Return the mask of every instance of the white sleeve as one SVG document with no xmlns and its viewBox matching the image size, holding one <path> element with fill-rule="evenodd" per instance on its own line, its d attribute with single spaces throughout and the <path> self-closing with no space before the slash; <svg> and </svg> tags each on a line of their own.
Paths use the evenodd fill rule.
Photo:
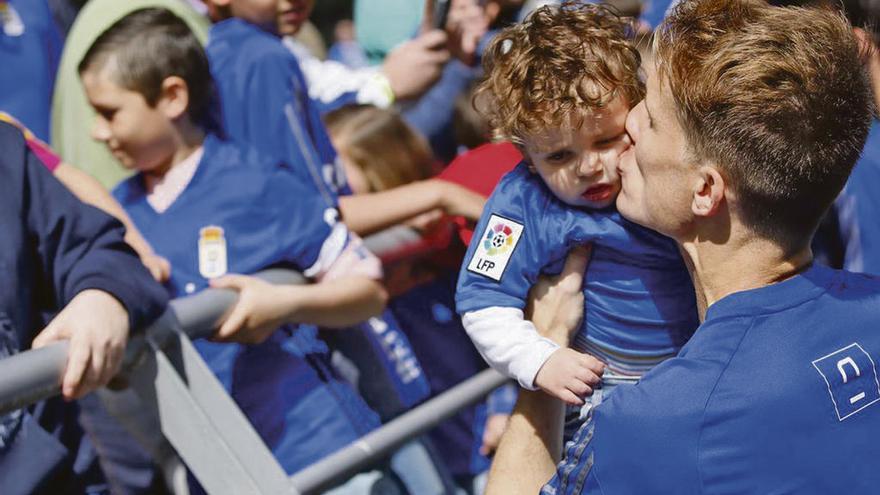
<svg viewBox="0 0 880 495">
<path fill-rule="evenodd" d="M 300 65 L 306 80 L 310 97 L 325 104 L 331 103 L 347 93 L 356 93 L 356 101 L 361 104 L 371 104 L 381 108 L 389 108 L 394 100 L 387 78 L 382 73 L 380 67 L 369 67 L 358 69 L 353 69 L 334 61 L 323 61 L 315 57 L 300 43 L 289 37 L 285 37 L 283 41 L 286 47 L 293 53 Z"/>
<path fill-rule="evenodd" d="M 341 222 L 336 222 L 321 247 L 319 255 L 313 265 L 304 270 L 303 274 L 318 281 L 330 280 L 355 276 L 361 276 L 376 280 L 381 280 L 383 275 L 381 261 L 364 246 L 361 238 L 352 232 Z"/>
<path fill-rule="evenodd" d="M 523 311 L 517 308 L 499 307 L 492 307 L 465 313 L 462 318 L 464 328 L 482 356 L 493 368 L 506 375 L 516 379 L 524 389 L 535 390 L 534 380 L 538 372 L 550 355 L 558 349 L 559 345 L 548 339 L 541 336 L 531 322 L 524 319 Z"/>
</svg>

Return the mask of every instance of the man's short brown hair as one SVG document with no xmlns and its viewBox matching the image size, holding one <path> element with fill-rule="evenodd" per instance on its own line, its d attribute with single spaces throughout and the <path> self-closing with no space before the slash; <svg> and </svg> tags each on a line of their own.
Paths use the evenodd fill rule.
<svg viewBox="0 0 880 495">
<path fill-rule="evenodd" d="M 655 33 L 655 57 L 663 91 L 669 90 L 695 160 L 716 163 L 738 197 L 746 224 L 760 234 L 775 239 L 786 249 L 800 249 L 812 235 L 820 219 L 840 191 L 859 156 L 871 123 L 872 95 L 861 49 L 846 19 L 833 10 L 821 8 L 772 7 L 759 0 L 683 0 Z"/>
<path fill-rule="evenodd" d="M 640 60 L 638 52 L 629 41 L 634 33 L 631 22 L 620 17 L 606 7 L 578 2 L 565 2 L 559 6 L 547 6 L 537 9 L 522 23 L 506 28 L 495 37 L 484 55 L 485 80 L 478 86 L 474 100 L 477 108 L 486 118 L 497 137 L 521 143 L 521 137 L 550 128 L 578 127 L 580 119 L 593 110 L 602 107 L 622 95 L 631 108 L 643 98 L 644 86 L 638 75 Z"/>
</svg>

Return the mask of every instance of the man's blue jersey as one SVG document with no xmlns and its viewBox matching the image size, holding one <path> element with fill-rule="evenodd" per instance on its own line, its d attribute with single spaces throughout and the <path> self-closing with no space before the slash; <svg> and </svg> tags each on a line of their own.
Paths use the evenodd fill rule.
<svg viewBox="0 0 880 495">
<path fill-rule="evenodd" d="M 630 356 L 658 357 L 674 355 L 698 325 L 694 289 L 679 252 L 672 240 L 625 220 L 615 209 L 587 210 L 574 208 L 557 199 L 539 177 L 521 163 L 501 180 L 487 203 L 461 270 L 456 295 L 457 311 L 462 314 L 491 307 L 524 308 L 528 292 L 541 273 L 558 273 L 569 250 L 577 245 L 592 243 L 592 254 L 584 284 L 585 304 L 584 325 L 574 339 L 573 347 L 583 350 L 596 347 Z"/>
<path fill-rule="evenodd" d="M 337 195 L 350 193 L 343 170 L 322 121 L 317 107 L 309 97 L 305 79 L 294 55 L 285 48 L 280 39 L 241 19 L 232 18 L 212 26 L 206 51 L 209 59 L 211 71 L 221 99 L 224 129 L 231 139 L 255 148 L 262 154 L 290 165 L 305 184 L 313 184 L 327 205 L 335 206 Z"/>
<path fill-rule="evenodd" d="M 314 264 L 332 233 L 335 211 L 326 207 L 311 187 L 305 187 L 289 169 L 262 160 L 256 153 L 209 136 L 205 140 L 203 157 L 189 185 L 164 213 L 157 213 L 149 204 L 140 174 L 121 183 L 113 192 L 157 254 L 168 259 L 172 265 L 171 280 L 166 284 L 172 297 L 188 295 L 208 287 L 208 279 L 227 273 L 252 273 L 271 266 L 284 266 L 303 271 Z M 258 345 L 221 344 L 198 339 L 194 345 L 254 425 L 287 472 L 296 471 L 355 440 L 378 424 L 377 418 L 350 387 L 338 380 L 331 368 L 326 345 L 317 336 L 314 327 L 285 325 L 273 333 L 266 342 Z"/>
<path fill-rule="evenodd" d="M 880 187 L 880 123 L 875 122 L 871 129 L 861 158 L 854 168 L 845 187 L 835 202 L 844 248 L 843 268 L 850 271 L 875 274 L 880 275 L 880 214 L 880 196 L 877 192 Z"/>
<path fill-rule="evenodd" d="M 543 494 L 603 493 L 626 494 L 659 493 L 795 493 L 800 494 L 877 493 L 880 482 L 876 459 L 880 458 L 880 382 L 876 363 L 880 362 L 880 279 L 815 265 L 802 274 L 776 284 L 729 295 L 709 307 L 705 321 L 676 358 L 665 361 L 643 377 L 638 385 L 620 388 L 600 405 L 566 448 L 566 456 Z"/>
</svg>

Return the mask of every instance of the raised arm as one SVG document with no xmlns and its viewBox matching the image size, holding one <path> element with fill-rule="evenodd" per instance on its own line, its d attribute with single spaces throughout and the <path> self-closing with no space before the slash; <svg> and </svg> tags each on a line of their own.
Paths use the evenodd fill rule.
<svg viewBox="0 0 880 495">
<path fill-rule="evenodd" d="M 354 232 L 360 235 L 366 235 L 411 219 L 419 215 L 439 208 L 449 214 L 462 216 L 474 221 L 478 220 L 485 204 L 486 198 L 459 185 L 439 179 L 430 179 L 409 184 L 382 192 L 358 195 L 343 196 L 339 198 L 339 208 L 346 225 Z"/>
<path fill-rule="evenodd" d="M 485 495 L 501 495 L 536 494 L 553 475 L 562 450 L 563 404 L 540 391 L 522 390 L 504 435 L 496 452 L 490 473 Z M 541 279 L 531 291 L 527 313 L 541 334 L 563 346 L 567 346 L 571 335 L 579 327 L 583 314 L 583 296 L 581 288 L 584 274 L 589 258 L 589 249 L 576 247 L 570 254 L 560 275 L 556 277 Z"/>
</svg>

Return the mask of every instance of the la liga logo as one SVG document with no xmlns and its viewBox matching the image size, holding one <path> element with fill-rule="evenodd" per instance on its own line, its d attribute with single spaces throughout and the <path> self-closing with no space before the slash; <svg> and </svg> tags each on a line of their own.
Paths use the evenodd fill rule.
<svg viewBox="0 0 880 495">
<path fill-rule="evenodd" d="M 511 227 L 503 223 L 498 223 L 488 230 L 485 238 L 483 242 L 483 246 L 486 250 L 487 256 L 493 256 L 506 253 L 512 248 L 514 244 L 513 231 Z"/>
</svg>

